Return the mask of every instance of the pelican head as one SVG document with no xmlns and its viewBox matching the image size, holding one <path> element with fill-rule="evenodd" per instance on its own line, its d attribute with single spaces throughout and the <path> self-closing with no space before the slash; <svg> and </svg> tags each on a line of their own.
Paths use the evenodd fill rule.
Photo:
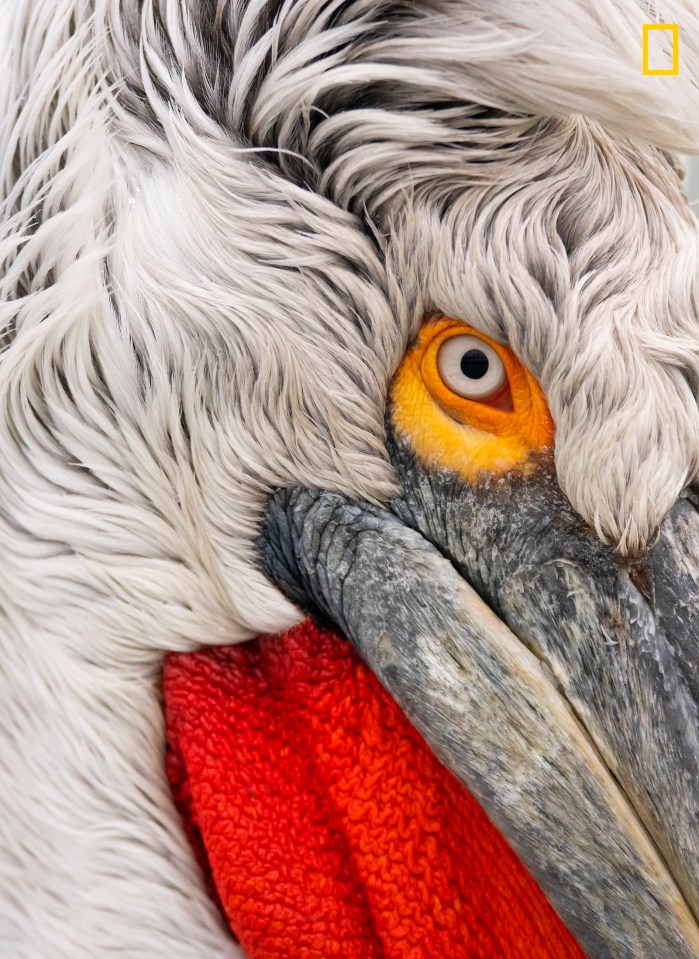
<svg viewBox="0 0 699 959">
<path fill-rule="evenodd" d="M 232 959 L 241 955 L 205 887 L 172 801 L 163 763 L 164 724 L 160 680 L 164 654 L 237 643 L 294 626 L 310 615 L 346 636 L 442 763 L 477 798 L 590 959 L 699 958 L 699 514 L 699 227 L 683 192 L 677 152 L 698 153 L 699 14 L 682 0 L 665 0 L 659 13 L 634 0 L 556 0 L 545 7 L 520 0 L 273 0 L 17 0 L 4 11 L 0 260 L 0 886 L 0 939 L 14 959 L 92 959 L 113 954 L 146 959 Z M 679 75 L 646 77 L 640 69 L 643 22 L 680 23 Z"/>
</svg>

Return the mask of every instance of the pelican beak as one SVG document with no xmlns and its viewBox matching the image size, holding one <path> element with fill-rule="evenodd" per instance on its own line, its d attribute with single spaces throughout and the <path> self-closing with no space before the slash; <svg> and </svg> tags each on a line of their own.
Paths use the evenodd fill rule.
<svg viewBox="0 0 699 959">
<path fill-rule="evenodd" d="M 675 959 L 699 956 L 699 517 L 690 500 L 681 498 L 667 517 L 652 550 L 631 561 L 601 542 L 574 512 L 557 486 L 539 388 L 503 349 L 484 338 L 509 367 L 509 394 L 483 411 L 446 408 L 447 399 L 429 381 L 431 355 L 454 336 L 472 336 L 452 322 L 408 355 L 394 385 L 389 415 L 389 452 L 404 492 L 385 510 L 321 490 L 281 490 L 270 500 L 260 543 L 267 573 L 298 605 L 332 620 L 348 636 L 445 765 L 470 789 L 513 847 L 589 957 Z M 512 435 L 516 416 L 537 425 L 524 466 Z M 413 391 L 418 372 L 435 402 Z M 470 464 L 479 455 L 490 468 L 474 472 Z M 437 428 L 422 429 L 429 416 L 437 416 Z M 448 378 L 449 367 L 442 355 L 441 373 Z"/>
</svg>

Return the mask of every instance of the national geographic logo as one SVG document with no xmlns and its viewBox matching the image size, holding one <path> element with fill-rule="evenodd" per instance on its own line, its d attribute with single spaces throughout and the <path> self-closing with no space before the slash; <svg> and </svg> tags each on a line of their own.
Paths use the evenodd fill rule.
<svg viewBox="0 0 699 959">
<path fill-rule="evenodd" d="M 643 71 L 644 75 L 659 76 L 677 75 L 679 71 L 679 24 L 651 24 L 645 23 L 643 27 Z"/>
</svg>

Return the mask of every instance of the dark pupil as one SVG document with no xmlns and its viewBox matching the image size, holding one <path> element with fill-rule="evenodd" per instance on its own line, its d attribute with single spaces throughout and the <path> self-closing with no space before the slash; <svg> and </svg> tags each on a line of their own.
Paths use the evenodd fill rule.
<svg viewBox="0 0 699 959">
<path fill-rule="evenodd" d="M 488 358 L 480 349 L 472 349 L 463 354 L 461 361 L 461 371 L 467 378 L 476 380 L 482 378 L 488 372 L 489 364 Z"/>
</svg>

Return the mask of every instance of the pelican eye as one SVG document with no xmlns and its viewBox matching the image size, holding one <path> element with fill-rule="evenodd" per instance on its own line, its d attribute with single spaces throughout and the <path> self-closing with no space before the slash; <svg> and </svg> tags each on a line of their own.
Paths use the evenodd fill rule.
<svg viewBox="0 0 699 959">
<path fill-rule="evenodd" d="M 496 351 L 486 342 L 473 335 L 461 334 L 449 337 L 440 345 L 437 357 L 437 367 L 441 380 L 449 390 L 463 398 L 476 401 L 484 401 L 491 398 L 507 385 L 507 375 L 504 364 Z"/>
<path fill-rule="evenodd" d="M 406 438 L 422 462 L 456 471 L 466 482 L 478 484 L 485 474 L 503 476 L 515 469 L 535 471 L 538 460 L 531 454 L 553 448 L 554 428 L 545 397 L 537 381 L 508 346 L 498 343 L 460 319 L 436 315 L 426 320 L 398 368 L 391 390 L 390 414 L 396 434 Z"/>
</svg>

